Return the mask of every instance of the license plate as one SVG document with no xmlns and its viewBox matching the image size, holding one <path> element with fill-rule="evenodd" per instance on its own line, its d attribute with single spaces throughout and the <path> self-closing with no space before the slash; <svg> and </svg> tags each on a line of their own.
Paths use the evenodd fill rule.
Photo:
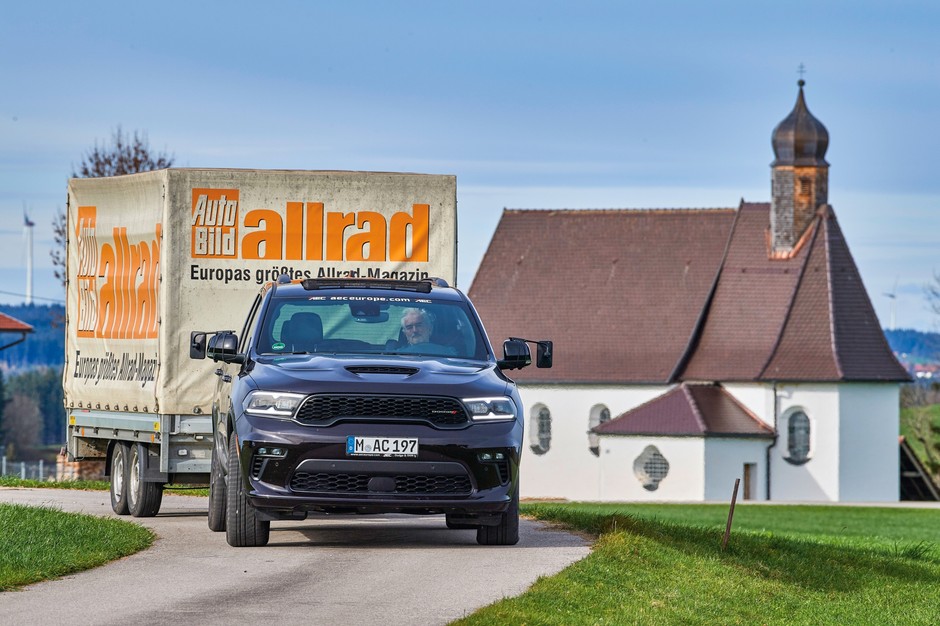
<svg viewBox="0 0 940 626">
<path fill-rule="evenodd" d="M 399 438 L 367 437 L 347 436 L 346 453 L 349 456 L 396 457 L 418 457 L 418 438 Z"/>
</svg>

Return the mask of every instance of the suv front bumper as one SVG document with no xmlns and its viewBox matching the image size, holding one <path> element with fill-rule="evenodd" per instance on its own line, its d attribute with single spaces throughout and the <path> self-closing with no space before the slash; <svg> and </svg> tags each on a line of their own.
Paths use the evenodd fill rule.
<svg viewBox="0 0 940 626">
<path fill-rule="evenodd" d="M 522 428 L 518 421 L 479 423 L 457 430 L 444 430 L 421 424 L 361 422 L 346 422 L 327 427 L 313 427 L 267 418 L 246 418 L 238 423 L 248 431 L 239 435 L 240 464 L 247 489 L 247 500 L 260 514 L 271 519 L 298 519 L 308 512 L 403 513 L 442 513 L 479 518 L 482 524 L 508 508 L 517 482 Z M 416 458 L 361 457 L 346 455 L 346 441 L 348 436 L 417 438 L 420 452 Z M 285 452 L 283 459 L 258 456 L 259 449 L 277 447 Z"/>
</svg>

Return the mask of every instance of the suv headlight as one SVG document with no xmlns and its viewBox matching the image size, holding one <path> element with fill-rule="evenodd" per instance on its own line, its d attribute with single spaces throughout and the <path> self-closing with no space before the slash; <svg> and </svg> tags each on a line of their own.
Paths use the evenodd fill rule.
<svg viewBox="0 0 940 626">
<path fill-rule="evenodd" d="M 499 421 L 512 420 L 516 418 L 515 407 L 511 398 L 507 397 L 499 397 L 497 398 L 477 398 L 463 399 L 463 402 L 474 421 Z"/>
<path fill-rule="evenodd" d="M 251 415 L 259 416 L 285 418 L 290 419 L 303 401 L 306 396 L 301 394 L 258 391 L 252 391 L 246 397 L 243 404 L 244 411 Z"/>
</svg>

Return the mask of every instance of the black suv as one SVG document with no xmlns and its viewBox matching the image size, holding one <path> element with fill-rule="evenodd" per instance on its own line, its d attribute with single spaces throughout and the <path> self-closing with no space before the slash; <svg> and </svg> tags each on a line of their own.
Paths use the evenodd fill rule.
<svg viewBox="0 0 940 626">
<path fill-rule="evenodd" d="M 444 514 L 449 528 L 475 529 L 480 544 L 512 545 L 518 542 L 519 464 L 523 438 L 523 409 L 516 386 L 502 371 L 530 365 L 528 340 L 512 338 L 504 342 L 504 359 L 496 359 L 475 309 L 463 293 L 438 279 L 414 282 L 348 279 L 290 281 L 286 277 L 264 287 L 254 302 L 241 332 L 192 332 L 189 356 L 223 361 L 212 411 L 214 436 L 210 492 L 209 527 L 215 531 L 225 530 L 231 546 L 260 546 L 268 543 L 270 520 L 303 520 L 311 512 Z M 537 366 L 551 367 L 552 343 L 537 341 Z"/>
</svg>

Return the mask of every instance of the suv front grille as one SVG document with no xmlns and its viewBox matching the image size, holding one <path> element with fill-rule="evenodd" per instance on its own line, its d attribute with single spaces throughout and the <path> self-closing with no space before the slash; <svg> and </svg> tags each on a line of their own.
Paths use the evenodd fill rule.
<svg viewBox="0 0 940 626">
<path fill-rule="evenodd" d="M 356 396 L 314 395 L 306 399 L 296 414 L 296 420 L 306 425 L 325 425 L 341 419 L 407 421 L 425 421 L 439 427 L 459 427 L 468 423 L 468 416 L 462 403 L 453 398 L 429 396 Z"/>
<path fill-rule="evenodd" d="M 297 492 L 312 492 L 340 494 L 345 493 L 355 494 L 370 493 L 368 486 L 372 474 L 356 473 L 296 472 L 290 483 L 291 490 Z M 394 475 L 395 489 L 391 494 L 464 496 L 471 494 L 472 488 L 469 476 L 411 475 Z"/>
</svg>

